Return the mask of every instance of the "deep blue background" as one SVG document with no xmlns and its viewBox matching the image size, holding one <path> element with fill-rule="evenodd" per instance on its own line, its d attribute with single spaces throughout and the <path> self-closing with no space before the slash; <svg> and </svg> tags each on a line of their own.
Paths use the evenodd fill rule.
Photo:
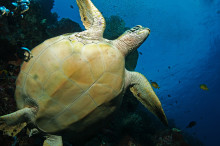
<svg viewBox="0 0 220 146">
<path fill-rule="evenodd" d="M 143 73 L 149 80 L 156 81 L 159 85 L 161 89 L 154 89 L 162 103 L 168 119 L 174 119 L 176 126 L 182 130 L 190 133 L 199 139 L 207 145 L 220 145 L 219 141 L 220 121 L 220 85 L 220 0 L 186 0 L 182 1 L 172 0 L 110 0 L 93 0 L 94 3 L 106 18 L 112 15 L 117 15 L 123 18 L 127 27 L 132 27 L 138 24 L 151 28 L 151 34 L 144 44 L 139 49 L 144 55 L 140 55 L 136 71 Z M 84 28 L 81 22 L 78 9 L 75 0 L 55 0 L 55 5 L 53 11 L 59 14 L 60 18 L 64 17 L 69 18 L 78 23 Z M 190 121 L 196 121 L 197 125 L 188 129 L 185 128 Z M 206 84 L 210 91 L 204 91 L 199 88 L 199 84 Z M 73 9 L 69 7 L 73 4 Z"/>
</svg>

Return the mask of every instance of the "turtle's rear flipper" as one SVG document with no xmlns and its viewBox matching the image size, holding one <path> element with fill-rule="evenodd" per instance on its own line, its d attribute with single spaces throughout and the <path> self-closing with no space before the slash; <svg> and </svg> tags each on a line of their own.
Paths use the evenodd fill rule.
<svg viewBox="0 0 220 146">
<path fill-rule="evenodd" d="M 33 108 L 26 108 L 19 110 L 10 114 L 5 115 L 0 117 L 0 129 L 5 135 L 14 136 L 18 133 L 26 126 L 28 122 L 32 121 L 34 119 L 35 111 L 37 111 Z"/>
<path fill-rule="evenodd" d="M 5 123 L 2 124 L 0 121 L 0 130 L 2 130 L 4 135 L 12 136 L 16 136 L 27 124 L 26 122 L 22 123 L 12 126 L 10 126 Z"/>
</svg>

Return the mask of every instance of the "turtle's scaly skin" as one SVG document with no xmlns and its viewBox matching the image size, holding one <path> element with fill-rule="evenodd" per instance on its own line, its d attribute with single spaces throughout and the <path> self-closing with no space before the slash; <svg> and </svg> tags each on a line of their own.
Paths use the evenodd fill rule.
<svg viewBox="0 0 220 146">
<path fill-rule="evenodd" d="M 35 117 L 37 127 L 45 132 L 56 132 L 68 128 L 75 122 L 79 121 L 93 111 L 99 106 L 110 101 L 122 92 L 124 85 L 124 76 L 125 72 L 124 65 L 124 58 L 117 48 L 103 41 L 94 41 L 86 44 L 86 41 L 82 42 L 78 41 L 74 34 L 69 34 L 60 36 L 47 40 L 32 50 L 33 57 L 29 62 L 22 65 L 21 72 L 18 77 L 16 84 L 16 92 L 15 94 L 18 107 L 21 109 L 25 107 L 31 107 L 35 106 L 39 109 Z M 109 113 L 103 114 L 102 112 L 103 117 L 107 116 Z"/>
</svg>

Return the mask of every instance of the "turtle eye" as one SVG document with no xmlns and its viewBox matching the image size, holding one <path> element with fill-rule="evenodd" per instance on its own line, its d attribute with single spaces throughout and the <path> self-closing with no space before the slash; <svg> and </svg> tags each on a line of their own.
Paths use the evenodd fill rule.
<svg viewBox="0 0 220 146">
<path fill-rule="evenodd" d="M 142 28 L 142 26 L 140 25 L 135 26 L 136 29 Z"/>
<path fill-rule="evenodd" d="M 143 27 L 140 25 L 138 25 L 134 27 L 136 31 L 137 30 L 139 30 Z"/>
<path fill-rule="evenodd" d="M 130 29 L 131 32 L 134 32 L 140 29 L 141 28 L 143 27 L 140 25 L 138 25 Z"/>
</svg>

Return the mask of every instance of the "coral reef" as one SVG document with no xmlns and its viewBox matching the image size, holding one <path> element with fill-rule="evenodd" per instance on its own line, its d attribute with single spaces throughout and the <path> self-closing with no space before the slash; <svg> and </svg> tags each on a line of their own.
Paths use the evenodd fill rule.
<svg viewBox="0 0 220 146">
<path fill-rule="evenodd" d="M 82 31 L 79 25 L 80 24 L 78 24 L 67 18 L 62 18 L 61 20 L 56 22 L 55 24 L 48 26 L 47 30 L 46 30 L 49 36 L 56 36 L 69 32 L 69 33 L 72 32 L 78 32 Z"/>
<path fill-rule="evenodd" d="M 125 26 L 125 21 L 124 23 L 123 19 L 118 16 L 112 15 L 114 16 L 110 16 L 109 18 L 106 18 L 106 28 L 104 34 L 104 38 L 106 38 L 112 40 L 117 38 L 127 30 L 130 28 Z"/>
<path fill-rule="evenodd" d="M 186 143 L 183 137 L 182 133 L 174 130 L 166 129 L 168 130 L 165 130 L 156 134 L 154 137 L 154 140 L 155 146 L 188 146 L 190 145 Z"/>
<path fill-rule="evenodd" d="M 28 48 L 32 48 L 39 44 L 45 40 L 54 36 L 69 32 L 81 31 L 79 24 L 67 19 L 62 19 L 61 21 L 57 21 L 58 16 L 56 13 L 52 13 L 50 12 L 53 6 L 53 0 L 46 1 L 42 0 L 33 0 L 32 2 L 31 0 L 30 10 L 26 12 L 22 18 L 21 19 L 20 15 L 9 16 L 5 16 L 0 18 L 0 31 L 1 35 L 0 36 L 0 40 L 1 44 L 5 44 L 0 46 L 0 57 L 4 60 L 8 58 L 14 58 L 14 55 L 21 46 L 24 46 Z M 56 33 L 51 31 L 55 30 L 53 29 L 56 29 Z"/>
<path fill-rule="evenodd" d="M 1 1 L 0 4 L 0 17 L 5 16 L 9 16 L 20 15 L 22 18 L 23 14 L 23 13 L 27 12 L 29 9 L 30 1 L 28 0 L 16 0 L 12 1 Z"/>
</svg>

